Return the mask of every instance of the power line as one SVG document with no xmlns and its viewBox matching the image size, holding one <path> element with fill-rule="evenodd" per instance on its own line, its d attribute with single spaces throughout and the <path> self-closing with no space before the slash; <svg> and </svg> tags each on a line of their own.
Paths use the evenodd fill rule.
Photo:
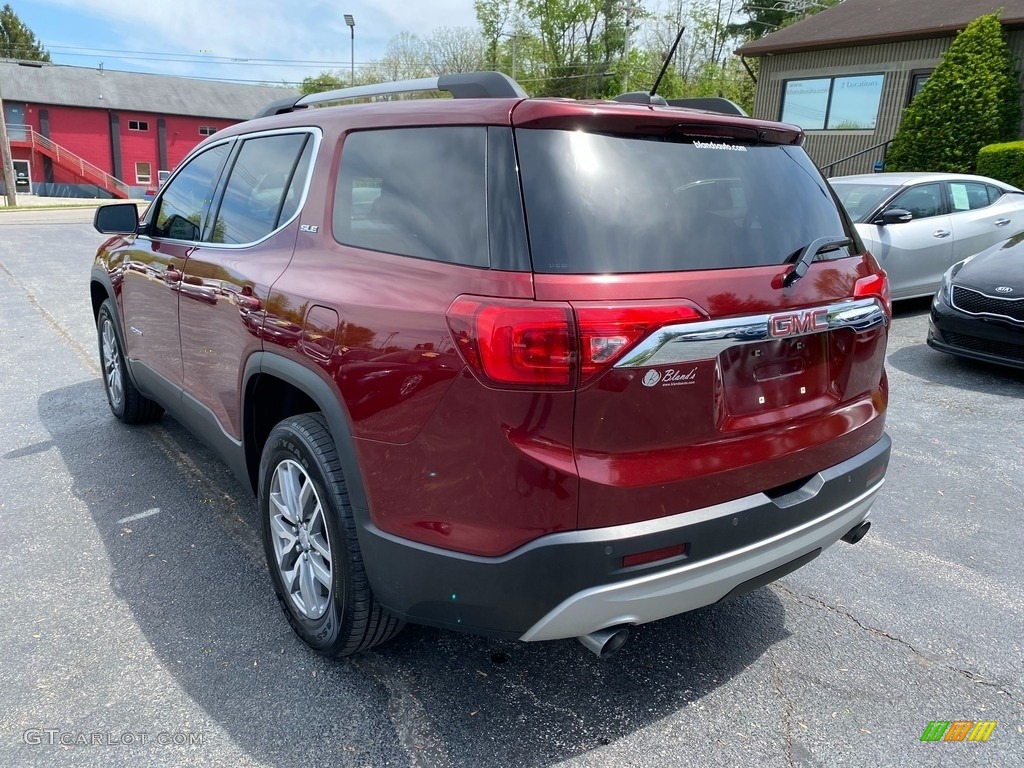
<svg viewBox="0 0 1024 768">
<path fill-rule="evenodd" d="M 99 56 L 105 56 L 130 60 L 148 60 L 186 63 L 239 64 L 254 66 L 287 66 L 291 67 L 314 66 L 345 68 L 350 66 L 350 61 L 316 60 L 299 60 L 264 58 L 254 58 L 239 56 L 219 56 L 203 53 L 190 54 L 184 53 L 122 50 L 72 46 L 44 46 L 48 53 L 64 57 L 82 57 L 93 58 Z M 19 53 L 33 54 L 38 50 L 30 45 L 11 48 L 12 58 Z M 359 66 L 365 66 L 375 62 L 355 62 Z"/>
</svg>

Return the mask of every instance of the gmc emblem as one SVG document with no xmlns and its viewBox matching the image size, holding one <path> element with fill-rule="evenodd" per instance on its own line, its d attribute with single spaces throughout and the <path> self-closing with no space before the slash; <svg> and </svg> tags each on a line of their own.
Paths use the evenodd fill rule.
<svg viewBox="0 0 1024 768">
<path fill-rule="evenodd" d="M 828 329 L 827 310 L 823 309 L 817 309 L 769 316 L 768 324 L 770 337 L 783 337 L 820 331 Z"/>
</svg>

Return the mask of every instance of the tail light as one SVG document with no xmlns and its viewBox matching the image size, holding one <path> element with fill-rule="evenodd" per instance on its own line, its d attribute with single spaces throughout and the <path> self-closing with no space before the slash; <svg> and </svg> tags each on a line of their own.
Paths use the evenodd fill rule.
<svg viewBox="0 0 1024 768">
<path fill-rule="evenodd" d="M 877 273 L 857 280 L 854 287 L 854 298 L 865 298 L 874 297 L 880 299 L 890 319 L 892 315 L 892 304 L 887 275 L 883 270 Z"/>
<path fill-rule="evenodd" d="M 673 322 L 701 319 L 702 315 L 694 307 L 676 302 L 661 302 L 648 305 L 616 306 L 582 304 L 574 307 L 568 303 L 463 296 L 455 300 L 446 314 L 452 337 L 463 358 L 479 377 L 490 385 L 514 388 L 572 389 L 610 367 L 654 328 Z"/>
</svg>

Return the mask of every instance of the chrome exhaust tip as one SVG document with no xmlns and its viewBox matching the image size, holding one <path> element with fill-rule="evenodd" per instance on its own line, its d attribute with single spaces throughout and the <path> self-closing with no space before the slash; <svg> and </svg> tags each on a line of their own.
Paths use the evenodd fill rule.
<svg viewBox="0 0 1024 768">
<path fill-rule="evenodd" d="M 621 649 L 629 637 L 630 631 L 628 627 L 621 626 L 608 628 L 578 637 L 579 641 L 589 650 L 602 659 L 609 658 Z"/>
<path fill-rule="evenodd" d="M 866 535 L 872 524 L 868 521 L 863 521 L 853 528 L 842 537 L 842 540 L 850 544 L 856 544 Z"/>
</svg>

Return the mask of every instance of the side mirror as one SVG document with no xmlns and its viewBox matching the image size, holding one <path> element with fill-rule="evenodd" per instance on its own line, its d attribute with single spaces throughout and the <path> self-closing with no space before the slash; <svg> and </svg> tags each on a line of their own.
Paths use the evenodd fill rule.
<svg viewBox="0 0 1024 768">
<path fill-rule="evenodd" d="M 97 209 L 94 215 L 94 229 L 103 234 L 135 234 L 138 230 L 139 213 L 135 203 L 117 203 L 102 206 Z"/>
<path fill-rule="evenodd" d="M 913 214 L 908 210 L 897 208 L 893 208 L 883 211 L 881 215 L 873 220 L 872 223 L 878 225 L 885 225 L 898 224 L 910 222 L 913 218 Z"/>
</svg>

